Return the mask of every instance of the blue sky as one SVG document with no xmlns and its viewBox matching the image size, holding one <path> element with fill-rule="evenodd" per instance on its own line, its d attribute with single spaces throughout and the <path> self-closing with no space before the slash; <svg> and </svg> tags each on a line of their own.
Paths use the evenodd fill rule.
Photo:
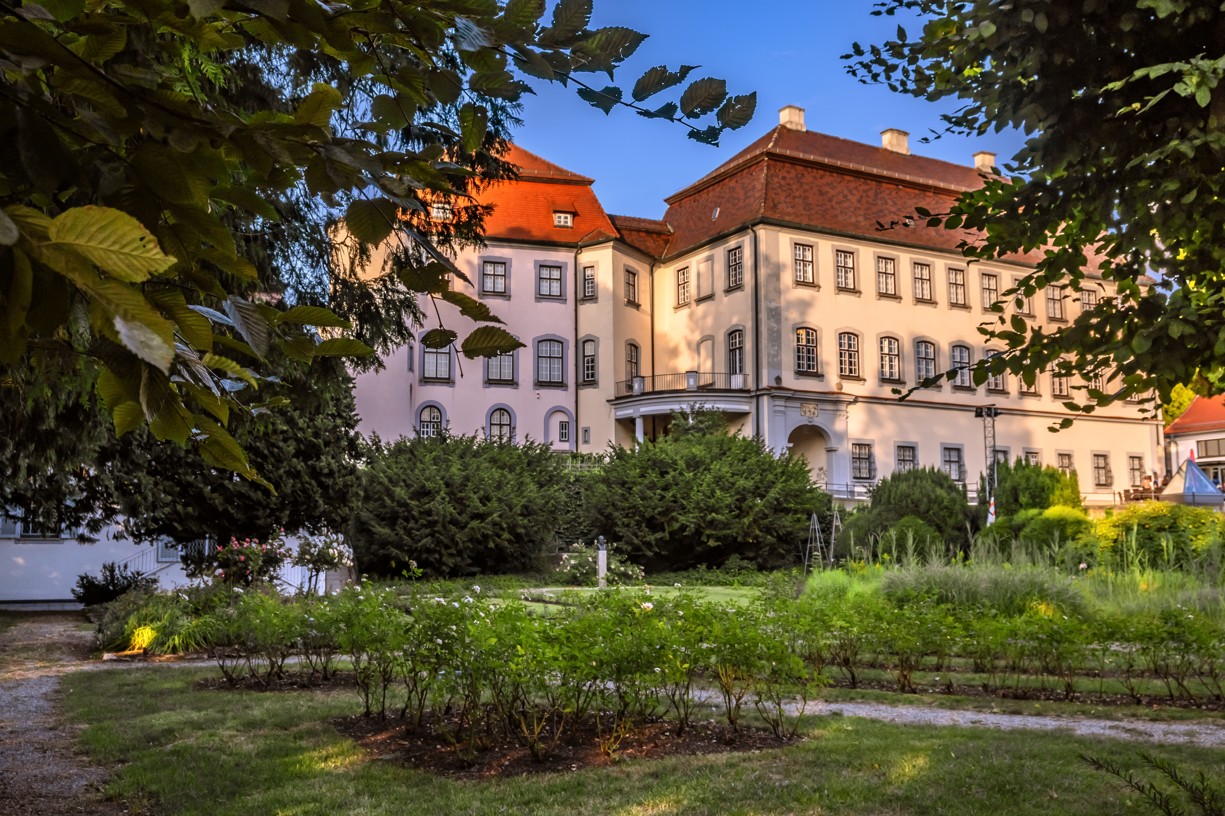
<svg viewBox="0 0 1225 816">
<path fill-rule="evenodd" d="M 681 126 L 645 119 L 625 108 L 606 115 L 576 97 L 572 90 L 537 82 L 537 94 L 527 98 L 515 142 L 557 164 L 596 179 L 595 190 L 609 213 L 659 218 L 665 212 L 664 198 L 705 174 L 777 124 L 779 108 L 792 104 L 805 108 L 807 129 L 878 145 L 880 131 L 893 126 L 910 132 L 912 152 L 970 166 L 973 151 L 996 151 L 1002 163 L 1012 156 L 1023 142 L 1017 133 L 992 134 L 976 141 L 946 136 L 928 145 L 917 140 L 942 126 L 938 115 L 953 105 L 937 105 L 894 93 L 882 86 L 865 86 L 846 74 L 840 55 L 849 52 L 852 42 L 881 42 L 895 32 L 899 19 L 871 16 L 872 0 L 777 0 L 755 3 L 733 0 L 596 0 L 592 26 L 625 25 L 651 35 L 617 78 L 628 89 L 643 70 L 659 64 L 702 66 L 690 77 L 714 76 L 727 79 L 730 93 L 758 92 L 757 114 L 749 126 L 727 133 L 717 148 L 689 140 Z M 583 75 L 599 88 L 607 81 L 606 75 Z"/>
</svg>

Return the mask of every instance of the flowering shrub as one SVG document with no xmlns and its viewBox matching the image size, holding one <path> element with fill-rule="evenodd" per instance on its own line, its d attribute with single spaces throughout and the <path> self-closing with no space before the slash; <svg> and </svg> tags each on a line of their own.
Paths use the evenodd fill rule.
<svg viewBox="0 0 1225 816">
<path fill-rule="evenodd" d="M 293 565 L 307 568 L 308 574 L 305 590 L 307 594 L 315 594 L 318 589 L 318 582 L 321 575 L 326 572 L 351 567 L 353 563 L 352 551 L 339 534 L 329 532 L 315 536 L 301 536 L 298 550 L 292 560 Z"/>
<path fill-rule="evenodd" d="M 595 544 L 580 543 L 575 544 L 568 552 L 561 555 L 555 577 L 558 582 L 568 586 L 596 586 L 598 582 L 598 550 Z M 615 551 L 615 545 L 608 544 L 606 582 L 610 585 L 623 585 L 641 582 L 644 576 L 643 568 L 630 562 L 622 555 Z"/>
<path fill-rule="evenodd" d="M 233 537 L 228 544 L 219 544 L 190 549 L 183 556 L 185 571 L 189 577 L 202 577 L 227 586 L 248 586 L 269 581 L 292 555 L 290 548 L 284 543 L 280 532 L 263 542 L 250 538 L 239 540 Z"/>
</svg>

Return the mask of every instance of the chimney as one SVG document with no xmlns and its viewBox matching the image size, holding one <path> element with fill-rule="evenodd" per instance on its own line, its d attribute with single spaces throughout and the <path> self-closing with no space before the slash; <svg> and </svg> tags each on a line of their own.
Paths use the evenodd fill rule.
<svg viewBox="0 0 1225 816">
<path fill-rule="evenodd" d="M 973 154 L 974 166 L 978 171 L 989 174 L 995 172 L 996 155 L 994 152 L 980 151 Z"/>
<path fill-rule="evenodd" d="M 779 110 L 780 125 L 789 129 L 805 133 L 806 129 L 804 118 L 805 109 L 795 106 L 788 105 Z"/>
<path fill-rule="evenodd" d="M 890 128 L 881 132 L 882 142 L 882 148 L 905 155 L 910 155 L 910 151 L 908 143 L 908 132 L 898 129 Z"/>
</svg>

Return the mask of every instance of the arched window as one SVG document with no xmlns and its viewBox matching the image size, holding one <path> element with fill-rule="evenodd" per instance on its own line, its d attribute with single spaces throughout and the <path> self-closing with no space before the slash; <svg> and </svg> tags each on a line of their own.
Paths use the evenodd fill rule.
<svg viewBox="0 0 1225 816">
<path fill-rule="evenodd" d="M 886 337 L 880 339 L 879 345 L 880 353 L 880 379 L 896 381 L 901 379 L 901 366 L 900 343 L 896 338 Z"/>
<path fill-rule="evenodd" d="M 512 418 L 510 412 L 503 408 L 497 408 L 490 413 L 488 437 L 490 441 L 499 442 L 509 442 L 513 440 L 513 433 Z"/>
<path fill-rule="evenodd" d="M 859 339 L 857 335 L 851 332 L 843 332 L 838 335 L 839 376 L 858 378 L 860 374 L 859 353 Z"/>
<path fill-rule="evenodd" d="M 964 345 L 953 345 L 950 351 L 950 358 L 951 366 L 957 372 L 952 384 L 957 387 L 972 387 L 972 381 L 970 373 L 970 362 L 971 352 L 969 347 Z"/>
<path fill-rule="evenodd" d="M 1005 391 L 1007 387 L 1006 373 L 1001 372 L 989 374 L 986 383 L 988 391 Z M 985 356 L 986 361 L 996 357 L 1001 353 L 997 351 L 988 351 Z"/>
<path fill-rule="evenodd" d="M 727 336 L 728 352 L 728 374 L 744 374 L 744 330 L 736 329 L 729 332 Z"/>
<path fill-rule="evenodd" d="M 636 343 L 630 342 L 626 344 L 626 380 L 632 380 L 640 375 L 640 348 Z"/>
<path fill-rule="evenodd" d="M 920 340 L 915 343 L 915 378 L 920 382 L 926 379 L 934 377 L 936 373 L 936 345 L 930 341 Z"/>
<path fill-rule="evenodd" d="M 435 406 L 425 406 L 421 411 L 419 416 L 418 435 L 422 437 L 436 437 L 441 434 L 442 424 L 442 414 L 440 409 Z"/>
<path fill-rule="evenodd" d="M 802 327 L 796 330 L 795 368 L 798 373 L 813 374 L 818 373 L 817 340 L 817 331 L 811 328 Z"/>
</svg>

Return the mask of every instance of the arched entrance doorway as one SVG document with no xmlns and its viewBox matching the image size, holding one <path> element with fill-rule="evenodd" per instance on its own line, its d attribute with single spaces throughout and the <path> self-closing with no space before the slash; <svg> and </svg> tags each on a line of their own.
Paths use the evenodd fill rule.
<svg viewBox="0 0 1225 816">
<path fill-rule="evenodd" d="M 829 479 L 828 460 L 828 449 L 830 445 L 830 439 L 822 429 L 814 425 L 802 425 L 792 430 L 788 438 L 789 449 L 794 454 L 802 456 L 807 460 L 813 480 L 819 485 L 824 486 Z"/>
</svg>

